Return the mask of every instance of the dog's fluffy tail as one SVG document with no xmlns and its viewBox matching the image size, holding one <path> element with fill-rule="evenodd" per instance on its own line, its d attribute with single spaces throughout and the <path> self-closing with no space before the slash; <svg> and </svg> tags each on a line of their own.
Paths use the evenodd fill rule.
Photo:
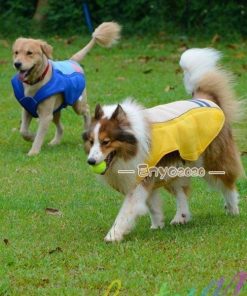
<svg viewBox="0 0 247 296">
<path fill-rule="evenodd" d="M 120 39 L 121 26 L 115 22 L 104 22 L 96 28 L 92 35 L 92 38 L 90 42 L 82 49 L 71 57 L 71 59 L 79 63 L 94 46 L 96 43 L 103 47 L 110 47 Z"/>
<path fill-rule="evenodd" d="M 235 96 L 232 85 L 233 83 L 233 78 L 231 74 L 220 68 L 217 64 L 218 61 L 221 57 L 221 53 L 211 48 L 200 49 L 194 48 L 196 49 L 189 49 L 182 54 L 180 61 L 180 65 L 184 72 L 184 84 L 187 92 L 196 95 L 196 93 L 207 95 L 209 99 L 213 100 L 223 111 L 226 118 L 226 122 L 230 122 L 239 120 L 240 112 L 240 105 Z"/>
</svg>

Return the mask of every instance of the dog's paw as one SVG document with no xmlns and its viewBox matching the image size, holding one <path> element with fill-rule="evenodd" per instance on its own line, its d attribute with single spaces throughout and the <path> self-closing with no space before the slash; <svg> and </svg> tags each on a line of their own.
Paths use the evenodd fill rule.
<svg viewBox="0 0 247 296">
<path fill-rule="evenodd" d="M 61 141 L 59 140 L 54 138 L 54 139 L 49 142 L 48 145 L 50 146 L 54 146 L 60 144 Z"/>
<path fill-rule="evenodd" d="M 234 206 L 227 204 L 225 204 L 225 209 L 228 214 L 236 216 L 239 215 L 239 209 L 238 205 L 234 205 Z"/>
<path fill-rule="evenodd" d="M 22 135 L 24 140 L 29 142 L 33 142 L 35 138 L 36 135 L 34 134 L 29 133 L 27 134 Z"/>
<path fill-rule="evenodd" d="M 170 224 L 172 225 L 185 224 L 189 222 L 191 218 L 190 214 L 188 213 L 177 213 L 173 219 Z"/>
<path fill-rule="evenodd" d="M 39 151 L 37 150 L 30 150 L 27 155 L 30 156 L 28 157 L 34 156 L 39 154 Z"/>
<path fill-rule="evenodd" d="M 153 223 L 150 228 L 150 229 L 154 230 L 159 229 L 163 229 L 165 225 L 164 222 L 159 222 L 161 223 L 155 224 Z"/>
<path fill-rule="evenodd" d="M 104 239 L 104 241 L 108 243 L 113 242 L 119 242 L 123 239 L 123 235 L 116 231 L 112 230 L 110 230 Z"/>
</svg>

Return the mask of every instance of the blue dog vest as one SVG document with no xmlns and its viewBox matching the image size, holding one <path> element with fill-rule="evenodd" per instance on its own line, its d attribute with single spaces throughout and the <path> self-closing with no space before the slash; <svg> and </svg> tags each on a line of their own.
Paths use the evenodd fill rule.
<svg viewBox="0 0 247 296">
<path fill-rule="evenodd" d="M 80 97 L 85 87 L 85 80 L 82 69 L 79 64 L 71 60 L 67 60 L 65 61 L 58 61 L 60 62 L 49 61 L 52 67 L 52 75 L 50 80 L 44 85 L 39 89 L 33 97 L 26 97 L 24 93 L 23 82 L 19 79 L 19 75 L 17 74 L 13 77 L 11 81 L 15 96 L 18 102 L 34 117 L 38 117 L 37 110 L 38 105 L 43 101 L 49 97 L 58 93 L 62 93 L 64 97 L 64 101 L 60 107 L 54 111 L 54 113 L 69 105 L 73 105 Z"/>
</svg>

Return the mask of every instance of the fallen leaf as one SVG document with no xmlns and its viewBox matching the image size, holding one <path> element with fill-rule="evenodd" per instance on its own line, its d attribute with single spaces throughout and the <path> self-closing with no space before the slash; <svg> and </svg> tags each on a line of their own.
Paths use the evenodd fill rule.
<svg viewBox="0 0 247 296">
<path fill-rule="evenodd" d="M 159 57 L 157 60 L 161 62 L 168 60 L 167 59 L 167 57 Z"/>
<path fill-rule="evenodd" d="M 228 44 L 227 47 L 234 50 L 238 48 L 239 46 L 236 44 Z"/>
<path fill-rule="evenodd" d="M 63 252 L 61 248 L 59 247 L 57 247 L 57 248 L 49 251 L 49 254 L 52 254 L 56 252 Z"/>
<path fill-rule="evenodd" d="M 3 241 L 4 241 L 5 245 L 8 245 L 9 244 L 9 240 L 5 238 Z"/>
<path fill-rule="evenodd" d="M 182 73 L 182 70 L 179 66 L 177 69 L 176 67 L 175 73 L 177 74 Z"/>
<path fill-rule="evenodd" d="M 169 56 L 169 60 L 170 60 L 176 63 L 177 65 L 179 58 L 180 60 L 180 55 L 176 54 L 172 54 Z"/>
<path fill-rule="evenodd" d="M 175 87 L 168 85 L 167 87 L 166 85 L 165 92 L 170 92 L 168 91 L 174 90 Z"/>
<path fill-rule="evenodd" d="M 48 278 L 44 278 L 43 277 L 42 282 L 47 283 L 49 283 L 49 279 Z"/>
<path fill-rule="evenodd" d="M 60 210 L 53 208 L 46 208 L 45 210 L 46 214 L 57 216 L 62 216 L 62 212 Z"/>
<path fill-rule="evenodd" d="M 60 36 L 56 35 L 52 37 L 54 38 L 53 39 L 60 41 L 62 40 L 62 39 Z"/>
<path fill-rule="evenodd" d="M 179 52 L 183 52 L 187 50 L 188 48 L 189 47 L 185 44 L 181 45 L 177 50 Z"/>
<path fill-rule="evenodd" d="M 65 44 L 71 44 L 78 38 L 75 36 L 71 36 L 71 37 L 65 40 Z"/>
<path fill-rule="evenodd" d="M 9 62 L 6 60 L 2 60 L 1 58 L 0 63 L 2 65 L 7 64 Z"/>
<path fill-rule="evenodd" d="M 123 81 L 127 78 L 120 76 L 115 78 L 117 79 L 115 80 L 122 81 Z"/>
<path fill-rule="evenodd" d="M 38 286 L 41 287 L 46 287 L 44 286 L 50 283 L 50 282 L 48 278 L 45 278 L 41 279 L 41 281 Z"/>
<path fill-rule="evenodd" d="M 149 56 L 140 56 L 139 55 L 138 60 L 143 63 L 146 63 L 150 60 L 154 58 L 150 56 Z"/>
<path fill-rule="evenodd" d="M 152 69 L 148 69 L 143 71 L 144 74 L 148 74 L 152 72 L 154 70 Z"/>
<path fill-rule="evenodd" d="M 133 62 L 133 59 L 129 58 L 130 59 L 126 59 L 125 58 L 124 63 L 128 63 L 126 64 L 131 63 Z"/>
<path fill-rule="evenodd" d="M 28 172 L 31 172 L 33 174 L 37 174 L 39 172 L 35 169 L 28 169 Z"/>
<path fill-rule="evenodd" d="M 238 53 L 233 56 L 238 59 L 241 59 L 245 57 L 246 56 L 245 53 L 241 52 Z"/>
</svg>

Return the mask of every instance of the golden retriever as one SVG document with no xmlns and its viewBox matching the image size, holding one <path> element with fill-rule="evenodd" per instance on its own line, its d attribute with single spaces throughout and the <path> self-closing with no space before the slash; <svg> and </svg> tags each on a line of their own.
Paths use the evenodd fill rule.
<svg viewBox="0 0 247 296">
<path fill-rule="evenodd" d="M 65 96 L 63 92 L 51 94 L 39 103 L 35 101 L 37 95 L 42 88 L 48 86 L 54 72 L 53 61 L 51 61 L 53 48 L 46 41 L 27 38 L 18 38 L 13 45 L 13 64 L 18 73 L 15 77 L 15 82 L 20 91 L 18 101 L 23 105 L 23 101 L 22 96 L 24 96 L 28 104 L 34 100 L 36 104 L 35 115 L 31 114 L 29 109 L 23 108 L 20 131 L 21 135 L 25 140 L 33 142 L 32 146 L 28 154 L 30 156 L 36 155 L 40 152 L 49 124 L 53 121 L 56 126 L 56 133 L 49 145 L 56 145 L 60 143 L 63 132 L 63 127 L 60 120 L 61 114 L 60 110 L 64 107 Z M 71 57 L 68 61 L 72 63 L 73 67 L 77 67 L 83 76 L 83 71 L 77 63 L 81 61 L 90 50 L 96 43 L 104 47 L 109 47 L 120 38 L 120 27 L 117 23 L 111 22 L 102 23 L 93 33 L 91 41 L 82 49 Z M 76 113 L 84 117 L 84 124 L 87 128 L 90 122 L 89 109 L 87 102 L 86 92 L 86 88 L 79 83 L 78 87 L 82 89 L 82 91 L 72 106 Z M 29 130 L 30 123 L 33 117 L 39 117 L 39 126 L 36 134 L 31 133 Z M 62 85 L 55 85 L 55 87 L 65 87 Z M 15 95 L 18 96 L 14 87 Z"/>
</svg>

